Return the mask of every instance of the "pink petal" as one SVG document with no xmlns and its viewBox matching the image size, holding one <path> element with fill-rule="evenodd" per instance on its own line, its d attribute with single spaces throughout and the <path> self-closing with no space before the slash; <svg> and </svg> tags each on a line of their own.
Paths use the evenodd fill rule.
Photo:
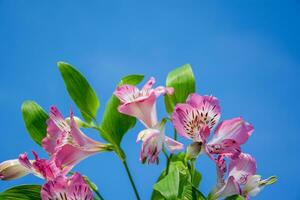
<svg viewBox="0 0 300 200">
<path fill-rule="evenodd" d="M 75 120 L 74 119 L 72 110 L 70 110 L 70 135 L 74 141 L 73 142 L 77 144 L 79 146 L 83 147 L 87 149 L 92 149 L 102 147 L 106 146 L 105 145 L 99 142 L 92 139 L 83 133 L 78 127 Z"/>
<path fill-rule="evenodd" d="M 44 184 L 42 188 L 41 193 L 42 200 L 57 199 L 65 200 L 69 199 L 80 200 L 93 200 L 93 195 L 91 190 L 84 180 L 82 176 L 80 174 L 76 173 L 74 175 L 69 178 L 61 176 L 56 178 L 55 180 L 49 181 L 45 184 Z"/>
<path fill-rule="evenodd" d="M 61 114 L 58 109 L 54 106 L 53 105 L 50 109 L 50 114 L 49 112 L 50 117 L 47 122 L 47 135 L 42 141 L 42 145 L 45 150 L 51 155 L 54 153 L 56 148 L 61 145 L 62 142 L 64 137 L 70 132 L 70 127 Z"/>
<path fill-rule="evenodd" d="M 130 103 L 127 103 L 120 105 L 118 109 L 121 113 L 138 118 L 145 126 L 149 128 L 154 127 L 157 123 L 156 104 L 156 97 L 154 93 L 153 92 L 150 96 L 145 99 L 138 101 Z"/>
<path fill-rule="evenodd" d="M 247 141 L 249 137 L 252 133 L 253 132 L 253 128 L 250 124 L 246 122 L 240 117 L 236 118 L 234 118 L 229 120 L 225 120 L 219 124 L 215 131 L 213 138 L 211 142 L 214 143 L 215 141 L 219 141 L 225 139 L 230 139 L 234 140 L 239 144 L 243 144 Z"/>
<path fill-rule="evenodd" d="M 139 91 L 137 87 L 130 85 L 123 85 L 121 86 L 120 86 L 115 90 L 114 95 L 123 103 L 125 103 L 134 102 L 136 97 L 137 96 L 139 95 Z"/>
<path fill-rule="evenodd" d="M 160 134 L 160 130 L 152 128 L 147 128 L 149 129 L 145 129 L 141 131 L 138 135 L 136 142 L 143 141 L 143 142 L 147 140 L 148 140 L 148 138 L 153 136 L 156 135 Z"/>
<path fill-rule="evenodd" d="M 236 157 L 240 154 L 241 148 L 240 150 L 240 145 L 244 144 L 248 139 L 253 130 L 253 128 L 250 124 L 246 122 L 241 118 L 240 117 L 238 118 L 234 118 L 229 120 L 225 120 L 218 125 L 213 136 L 211 140 L 207 145 L 207 149 L 208 149 L 210 153 L 232 155 L 230 156 Z"/>
<path fill-rule="evenodd" d="M 174 151 L 183 149 L 183 144 L 177 141 L 172 139 L 172 138 L 165 136 L 165 144 L 169 151 L 173 153 Z"/>
<path fill-rule="evenodd" d="M 153 86 L 155 82 L 155 78 L 154 77 L 150 77 L 150 78 L 147 82 L 143 87 L 142 90 L 146 90 L 144 91 L 152 89 L 152 85 Z"/>
<path fill-rule="evenodd" d="M 240 184 L 246 184 L 248 176 L 254 175 L 256 172 L 256 163 L 255 159 L 248 154 L 242 153 L 241 153 L 237 159 L 231 160 L 229 167 L 229 176 L 233 176 L 238 182 Z"/>
<path fill-rule="evenodd" d="M 172 117 L 172 121 L 175 128 L 180 135 L 184 137 L 189 139 L 193 139 L 195 141 L 202 141 L 204 144 L 209 134 L 209 130 L 207 126 L 203 121 L 201 116 L 200 111 L 192 107 L 191 105 L 187 104 L 177 104 L 174 109 L 174 111 Z"/>
<path fill-rule="evenodd" d="M 24 176 L 31 172 L 30 171 L 29 169 L 25 167 L 21 164 L 20 163 L 18 159 L 13 159 L 15 160 L 8 160 L 1 163 L 0 164 L 0 180 L 11 180 L 19 178 Z"/>
<path fill-rule="evenodd" d="M 68 184 L 69 186 L 68 191 L 68 195 L 69 199 L 72 199 L 77 200 L 75 199 L 82 200 L 93 200 L 93 194 L 90 188 L 87 184 L 83 178 L 79 173 L 75 173 L 70 179 Z"/>
<path fill-rule="evenodd" d="M 65 174 L 69 172 L 75 165 L 86 158 L 99 152 L 100 152 L 100 149 L 84 149 L 77 146 L 73 146 L 69 144 L 67 144 L 63 146 L 53 155 L 53 158 L 57 167 L 61 170 L 63 174 Z"/>
<path fill-rule="evenodd" d="M 211 129 L 217 124 L 220 118 L 221 113 L 221 110 L 218 99 L 216 97 L 210 96 L 204 95 L 206 96 L 202 96 L 198 94 L 194 93 L 189 95 L 186 102 L 187 103 L 201 112 L 200 113 L 202 119 L 209 127 Z"/>
<path fill-rule="evenodd" d="M 29 170 L 29 172 L 41 178 L 43 178 L 47 180 L 52 180 L 61 174 L 61 172 L 56 166 L 53 160 L 40 159 L 36 153 L 34 152 L 33 152 L 35 159 L 30 161 L 26 153 L 22 154 L 19 155 L 19 163 L 28 170 Z"/>
<path fill-rule="evenodd" d="M 238 183 L 235 181 L 234 177 L 230 176 L 227 181 L 225 185 L 222 189 L 219 197 L 221 198 L 225 198 L 233 195 L 241 194 L 241 189 Z"/>
</svg>

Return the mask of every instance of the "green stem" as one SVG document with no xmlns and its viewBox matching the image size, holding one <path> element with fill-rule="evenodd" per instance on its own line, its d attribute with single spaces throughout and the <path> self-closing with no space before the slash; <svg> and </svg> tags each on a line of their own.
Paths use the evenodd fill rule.
<svg viewBox="0 0 300 200">
<path fill-rule="evenodd" d="M 127 161 L 124 159 L 123 162 L 122 162 L 126 170 L 127 174 L 129 178 L 133 189 L 137 200 L 141 200 L 140 199 L 137 189 L 133 180 L 132 176 L 128 167 Z"/>
<path fill-rule="evenodd" d="M 174 154 L 170 154 L 170 155 L 169 157 L 165 150 L 164 148 L 163 151 L 163 152 L 166 158 L 166 162 L 167 160 L 166 165 L 166 176 L 169 172 L 169 168 L 171 159 L 173 155 Z"/>
<path fill-rule="evenodd" d="M 177 140 L 177 132 L 175 128 L 174 130 L 174 140 L 178 141 Z"/>
<path fill-rule="evenodd" d="M 195 161 L 193 158 L 191 161 L 191 180 L 193 183 L 195 169 Z"/>
<path fill-rule="evenodd" d="M 104 198 L 103 198 L 98 190 L 94 190 L 95 194 L 99 197 L 100 200 L 104 200 Z"/>
</svg>

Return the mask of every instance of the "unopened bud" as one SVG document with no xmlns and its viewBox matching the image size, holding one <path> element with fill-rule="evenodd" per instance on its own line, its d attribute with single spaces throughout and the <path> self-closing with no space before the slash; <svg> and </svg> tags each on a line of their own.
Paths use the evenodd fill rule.
<svg viewBox="0 0 300 200">
<path fill-rule="evenodd" d="M 187 155 L 186 153 L 187 159 L 196 159 L 199 155 L 201 151 L 202 147 L 202 142 L 194 142 L 190 144 L 187 148 Z"/>
<path fill-rule="evenodd" d="M 26 175 L 30 172 L 29 169 L 28 169 L 21 165 L 17 158 L 14 160 L 8 160 L 1 163 L 0 164 L 0 180 L 10 180 L 19 178 Z"/>
</svg>

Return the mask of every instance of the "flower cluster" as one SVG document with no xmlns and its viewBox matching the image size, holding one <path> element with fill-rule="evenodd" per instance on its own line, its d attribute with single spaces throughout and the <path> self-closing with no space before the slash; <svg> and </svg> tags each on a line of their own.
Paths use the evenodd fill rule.
<svg viewBox="0 0 300 200">
<path fill-rule="evenodd" d="M 74 68 L 68 64 L 60 62 L 59 67 L 68 92 L 80 111 L 84 120 L 74 116 L 71 108 L 69 117 L 65 119 L 55 106 L 51 107 L 48 115 L 36 102 L 28 102 L 23 104 L 22 109 L 25 125 L 33 140 L 39 144 L 48 155 L 48 158 L 40 158 L 37 153 L 33 151 L 33 159 L 29 159 L 27 153 L 20 154 L 18 158 L 0 163 L 0 180 L 12 180 L 31 174 L 45 180 L 43 185 L 29 190 L 38 193 L 42 200 L 93 200 L 95 194 L 102 200 L 103 198 L 95 185 L 86 177 L 77 172 L 72 172 L 73 168 L 81 161 L 100 152 L 113 151 L 122 161 L 137 199 L 141 199 L 128 166 L 125 153 L 121 146 L 123 135 L 134 126 L 138 119 L 143 125 L 142 129 L 137 135 L 136 143 L 142 142 L 139 160 L 144 164 L 159 164 L 160 154 L 164 154 L 167 160 L 166 165 L 158 180 L 153 187 L 152 200 L 168 199 L 191 200 L 245 199 L 249 200 L 251 196 L 255 196 L 263 187 L 276 182 L 276 177 L 272 176 L 264 180 L 257 173 L 256 162 L 254 158 L 242 150 L 242 145 L 246 143 L 254 130 L 252 125 L 240 117 L 220 121 L 221 115 L 221 109 L 218 99 L 213 96 L 202 95 L 195 93 L 195 80 L 190 65 L 185 65 L 169 73 L 166 86 L 153 87 L 155 80 L 152 76 L 140 90 L 136 85 L 143 80 L 143 75 L 130 75 L 123 78 L 115 90 L 106 107 L 101 123 L 97 123 L 96 115 L 100 103 L 94 91 L 84 77 Z M 217 180 L 215 185 L 207 197 L 198 189 L 201 175 L 195 167 L 195 163 L 200 155 L 208 156 L 216 168 Z M 159 119 L 156 107 L 157 100 L 161 95 L 165 95 L 165 105 L 169 116 Z M 107 143 L 102 143 L 91 138 L 82 132 L 81 128 L 88 128 L 98 131 L 100 135 Z M 20 190 L 16 187 L 0 193 L 0 200 L 3 195 L 8 199 L 15 198 L 10 196 L 15 191 L 29 198 L 24 190 Z M 169 137 L 166 125 L 169 121 L 174 129 L 174 138 Z M 178 134 L 190 142 L 186 148 L 177 138 Z"/>
<path fill-rule="evenodd" d="M 260 176 L 256 174 L 256 162 L 252 156 L 241 152 L 241 147 L 248 139 L 254 130 L 253 126 L 241 117 L 225 120 L 219 123 L 221 115 L 221 110 L 218 99 L 212 96 L 204 96 L 194 93 L 189 95 L 185 103 L 180 103 L 175 106 L 172 116 L 172 123 L 178 133 L 183 137 L 194 141 L 188 148 L 188 157 L 195 158 L 201 153 L 208 155 L 216 165 L 217 171 L 217 182 L 216 186 L 210 194 L 210 199 L 216 199 L 223 198 L 238 194 L 243 196 L 249 200 L 249 196 L 254 196 L 260 191 L 262 187 L 274 181 L 274 177 L 262 181 Z M 164 128 L 166 121 L 164 118 L 160 123 L 157 119 L 156 108 L 156 98 L 161 94 L 167 94 L 172 95 L 173 88 L 160 87 L 152 89 L 155 79 L 151 78 L 140 91 L 136 86 L 129 85 L 125 85 L 118 87 L 114 94 L 120 99 L 121 103 L 118 109 L 121 113 L 129 115 L 137 118 L 145 125 L 146 129 L 141 131 L 138 135 L 137 141 L 143 141 L 140 157 L 141 162 L 145 163 L 148 159 L 148 163 L 158 163 L 158 157 L 164 146 L 171 152 L 183 149 L 183 144 L 165 135 Z M 228 174 L 228 178 L 224 180 L 225 173 L 227 172 L 226 162 L 225 157 L 230 161 Z M 211 138 L 209 138 L 212 132 Z"/>
<path fill-rule="evenodd" d="M 95 154 L 99 152 L 109 150 L 109 145 L 103 144 L 90 138 L 79 129 L 74 119 L 72 109 L 70 112 L 70 118 L 69 123 L 65 120 L 59 111 L 54 105 L 50 109 L 50 117 L 47 122 L 47 135 L 42 141 L 42 147 L 49 155 L 48 159 L 40 159 L 37 154 L 33 151 L 34 159 L 29 161 L 27 153 L 20 154 L 18 159 L 5 161 L 0 164 L 0 178 L 3 180 L 9 180 L 19 178 L 28 174 L 31 173 L 45 180 L 46 182 L 43 186 L 41 192 L 42 200 L 57 199 L 67 199 L 82 200 L 80 199 L 93 200 L 93 195 L 91 189 L 83 178 L 79 173 L 75 173 L 71 176 L 68 176 L 72 169 L 77 163 L 91 155 Z"/>
</svg>

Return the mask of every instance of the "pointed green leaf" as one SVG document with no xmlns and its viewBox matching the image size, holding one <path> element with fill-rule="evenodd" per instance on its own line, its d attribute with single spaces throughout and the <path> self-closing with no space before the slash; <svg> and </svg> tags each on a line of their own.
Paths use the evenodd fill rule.
<svg viewBox="0 0 300 200">
<path fill-rule="evenodd" d="M 244 197 L 243 197 L 239 195 L 234 195 L 229 197 L 228 197 L 224 200 L 244 200 Z"/>
<path fill-rule="evenodd" d="M 179 185 L 180 178 L 179 174 L 179 170 L 175 167 L 174 168 L 170 169 L 169 173 L 162 179 L 153 186 L 154 190 L 158 191 L 162 196 L 169 200 L 176 200 L 178 195 Z"/>
<path fill-rule="evenodd" d="M 190 65 L 186 64 L 170 72 L 167 77 L 166 84 L 167 87 L 173 87 L 174 89 L 174 94 L 172 95 L 165 95 L 165 103 L 167 112 L 170 114 L 173 112 L 174 106 L 178 103 L 182 103 L 186 101 L 186 99 L 190 93 L 194 93 L 195 91 L 196 86 L 195 85 L 195 81 L 192 69 Z"/>
<path fill-rule="evenodd" d="M 181 199 L 184 200 L 206 200 L 205 196 L 197 189 L 191 185 L 186 185 L 183 190 Z"/>
<path fill-rule="evenodd" d="M 113 94 L 112 97 L 111 97 L 106 105 L 103 117 L 101 124 L 101 136 L 106 140 L 111 143 L 115 145 L 120 146 L 121 141 L 125 133 L 135 125 L 136 121 L 136 119 L 132 117 L 119 113 L 117 109 L 120 103 L 120 102 L 117 97 L 116 98 Z M 130 75 L 123 78 L 118 85 L 119 86 L 125 84 L 135 85 L 142 81 L 144 77 L 143 75 Z"/>
<path fill-rule="evenodd" d="M 95 92 L 90 85 L 83 75 L 71 65 L 63 62 L 58 62 L 58 66 L 62 76 L 68 92 L 70 96 L 77 106 L 82 114 L 83 118 L 88 122 L 90 122 L 94 119 L 96 119 L 96 114 L 98 109 L 100 105 L 100 103 Z"/>
<path fill-rule="evenodd" d="M 41 145 L 42 138 L 43 139 L 46 135 L 47 130 L 46 132 L 47 127 L 46 122 L 49 117 L 48 115 L 36 102 L 32 101 L 25 101 L 22 105 L 21 109 L 26 128 L 31 137 L 37 144 Z"/>
<path fill-rule="evenodd" d="M 16 186 L 9 189 L 1 193 L 0 194 L 0 199 L 3 200 L 41 200 L 41 194 L 40 196 L 41 186 L 39 185 L 19 185 L 21 186 Z"/>
</svg>

